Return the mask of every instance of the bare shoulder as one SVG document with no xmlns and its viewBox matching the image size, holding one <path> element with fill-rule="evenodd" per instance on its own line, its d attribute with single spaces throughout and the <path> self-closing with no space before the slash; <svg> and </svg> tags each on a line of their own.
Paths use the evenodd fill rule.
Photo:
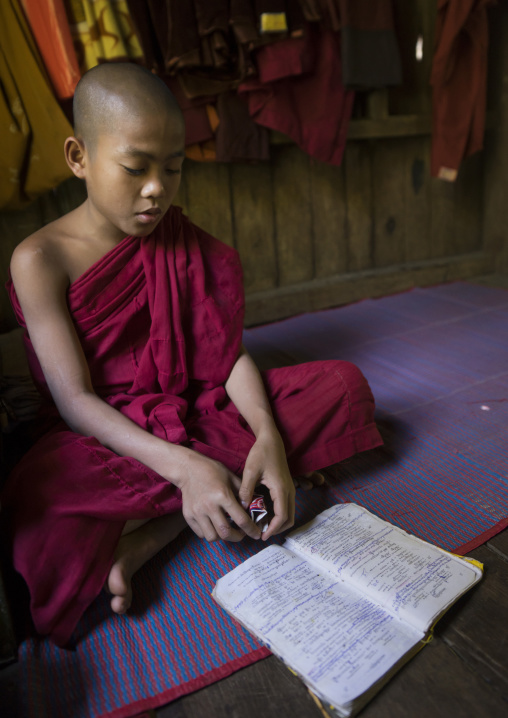
<svg viewBox="0 0 508 718">
<path fill-rule="evenodd" d="M 68 237 L 68 229 L 69 223 L 66 216 L 56 220 L 41 228 L 21 242 L 16 248 L 13 253 L 10 266 L 12 278 L 17 292 L 21 289 L 26 291 L 43 282 L 56 283 L 60 285 L 68 285 L 68 270 L 66 257 L 65 244 Z"/>
</svg>

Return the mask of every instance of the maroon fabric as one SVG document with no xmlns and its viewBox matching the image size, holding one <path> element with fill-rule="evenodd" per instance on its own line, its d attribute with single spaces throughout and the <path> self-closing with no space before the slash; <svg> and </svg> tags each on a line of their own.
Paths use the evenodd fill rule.
<svg viewBox="0 0 508 718">
<path fill-rule="evenodd" d="M 185 445 L 224 463 L 231 470 L 240 474 L 255 437 L 228 398 L 223 387 L 237 356 L 242 338 L 243 298 L 238 254 L 194 226 L 174 207 L 153 234 L 143 239 L 127 237 L 71 285 L 67 299 L 90 369 L 94 388 L 104 399 L 148 431 L 168 441 Z M 104 586 L 125 520 L 157 517 L 180 509 L 181 494 L 173 485 L 131 457 L 121 457 L 100 445 L 95 438 L 75 434 L 60 420 L 32 448 L 10 476 L 2 497 L 2 510 L 10 533 L 14 565 L 24 577 L 30 590 L 32 614 L 37 630 L 63 645 L 68 641 L 78 619 Z M 298 473 L 324 467 L 382 443 L 373 420 L 374 404 L 370 388 L 359 370 L 347 362 L 327 361 L 268 371 L 263 377 L 286 448 L 291 471 Z M 29 361 L 37 383 L 48 394 L 38 361 L 27 337 Z M 24 321 L 11 283 L 10 294 L 20 322 Z"/>
<path fill-rule="evenodd" d="M 250 114 L 256 122 L 271 129 L 280 131 L 287 135 L 303 150 L 311 156 L 334 165 L 341 165 L 355 92 L 345 90 L 341 80 L 340 38 L 335 32 L 307 25 L 306 37 L 302 39 L 287 39 L 259 49 L 256 55 L 260 79 L 254 79 L 240 85 L 239 90 L 248 100 Z"/>
<path fill-rule="evenodd" d="M 165 76 L 162 78 L 174 95 L 182 112 L 185 124 L 185 144 L 186 146 L 208 141 L 214 138 L 214 133 L 211 127 L 206 106 L 211 104 L 215 104 L 217 99 L 215 96 L 203 96 L 193 99 L 188 98 L 185 94 L 177 77 Z"/>
<path fill-rule="evenodd" d="M 261 161 L 270 159 L 269 133 L 267 129 L 254 122 L 250 116 L 247 104 L 236 92 L 226 92 L 217 97 L 217 111 L 219 119 L 219 125 L 216 132 L 216 159 L 220 162 L 251 161 Z"/>
<path fill-rule="evenodd" d="M 453 179 L 463 159 L 482 148 L 485 121 L 488 42 L 488 28 L 487 5 L 495 4 L 495 0 L 439 0 L 436 27 L 436 43 L 431 74 L 433 114 L 431 161 L 431 176 Z"/>
</svg>

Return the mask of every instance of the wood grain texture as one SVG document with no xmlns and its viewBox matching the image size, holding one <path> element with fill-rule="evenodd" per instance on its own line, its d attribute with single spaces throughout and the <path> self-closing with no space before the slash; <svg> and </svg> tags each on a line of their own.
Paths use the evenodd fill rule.
<svg viewBox="0 0 508 718">
<path fill-rule="evenodd" d="M 438 625 L 436 632 L 446 643 L 490 688 L 508 703 L 508 662 L 505 642 L 501 637 L 506 635 L 506 625 L 503 630 L 499 623 L 499 616 L 508 614 L 508 595 L 506 590 L 508 571 L 508 562 L 484 545 L 473 551 L 470 555 L 484 564 L 484 579 L 453 608 Z"/>
<path fill-rule="evenodd" d="M 314 241 L 312 208 L 310 197 L 309 157 L 296 147 L 283 147 L 274 152 L 273 163 L 273 198 L 278 261 L 279 286 L 291 285 L 314 277 L 313 246 Z"/>
<path fill-rule="evenodd" d="M 491 539 L 487 544 L 488 548 L 496 553 L 508 563 L 508 529 L 503 531 Z"/>
<path fill-rule="evenodd" d="M 508 167 L 508 86 L 506 80 L 508 73 L 508 3 L 499 3 L 489 9 L 489 67 L 488 104 L 495 117 L 491 130 L 486 133 L 484 154 L 485 170 L 483 188 L 483 215 L 482 238 L 485 247 L 495 258 L 497 271 L 508 275 L 508 212 L 507 189 Z"/>
<path fill-rule="evenodd" d="M 403 291 L 416 286 L 426 286 L 459 279 L 465 279 L 487 273 L 492 271 L 493 261 L 491 256 L 481 252 L 472 254 L 434 260 L 408 263 L 385 268 L 350 273 L 300 283 L 293 286 L 283 287 L 247 295 L 245 325 L 250 326 L 266 322 L 274 321 L 301 313 L 349 303 L 369 297 L 378 297 Z"/>
<path fill-rule="evenodd" d="M 456 184 L 456 204 L 454 213 L 455 219 L 455 230 L 453 240 L 449 248 L 451 253 L 456 253 L 457 251 L 472 252 L 482 248 L 482 220 L 483 206 L 482 195 L 484 160 L 482 154 L 478 153 L 464 160 L 461 166 Z"/>
<path fill-rule="evenodd" d="M 184 214 L 188 215 L 187 185 L 186 174 L 187 162 L 184 162 L 180 184 L 178 191 L 174 199 L 172 204 L 182 208 Z"/>
<path fill-rule="evenodd" d="M 310 199 L 312 207 L 315 271 L 315 277 L 319 278 L 347 271 L 348 261 L 348 246 L 346 232 L 346 218 L 347 210 L 345 190 L 344 168 L 329 165 L 315 160 L 310 160 Z"/>
<path fill-rule="evenodd" d="M 374 144 L 372 159 L 372 183 L 374 227 L 374 263 L 376 267 L 385 267 L 405 261 L 406 227 L 406 207 L 407 179 L 405 175 L 406 142 L 398 140 L 387 140 L 381 143 Z"/>
<path fill-rule="evenodd" d="M 186 212 L 192 221 L 207 232 L 229 245 L 234 247 L 234 236 L 233 221 L 231 208 L 230 173 L 229 165 L 215 163 L 201 163 L 187 160 L 185 164 L 184 177 Z"/>
<path fill-rule="evenodd" d="M 403 166 L 404 180 L 405 245 L 405 256 L 407 261 L 412 261 L 429 259 L 431 255 L 430 214 L 431 209 L 430 178 L 430 142 L 428 138 L 405 139 L 405 153 Z"/>
<path fill-rule="evenodd" d="M 322 718 L 322 714 L 312 699 L 304 684 L 295 676 L 276 657 L 270 657 L 240 671 L 212 686 L 189 696 L 184 697 L 164 708 L 157 711 L 158 718 L 196 718 L 200 717 L 221 718 L 290 718 Z"/>
<path fill-rule="evenodd" d="M 235 232 L 235 244 L 240 254 L 244 271 L 245 292 L 251 292 L 271 288 L 277 285 L 278 272 L 275 242 L 274 211 L 271 166 L 265 163 L 254 165 L 239 164 L 231 166 L 231 177 L 233 217 Z"/>
<path fill-rule="evenodd" d="M 453 254 L 453 248 L 455 241 L 455 226 L 456 184 L 447 182 L 433 177 L 430 182 L 431 205 L 430 216 L 430 245 L 431 249 L 430 253 L 431 257 L 445 257 Z"/>
<path fill-rule="evenodd" d="M 350 142 L 347 147 L 344 158 L 347 210 L 348 270 L 353 271 L 363 270 L 373 266 L 373 243 L 374 239 L 373 228 L 371 150 L 370 143 Z"/>
<path fill-rule="evenodd" d="M 362 718 L 442 718 L 501 718 L 505 715 L 506 705 L 503 699 L 492 691 L 487 683 L 442 639 L 436 637 L 396 675 L 362 712 Z"/>
</svg>

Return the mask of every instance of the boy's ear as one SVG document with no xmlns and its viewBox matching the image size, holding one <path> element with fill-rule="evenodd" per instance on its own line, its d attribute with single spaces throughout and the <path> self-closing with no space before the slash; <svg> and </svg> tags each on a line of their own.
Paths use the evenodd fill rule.
<svg viewBox="0 0 508 718">
<path fill-rule="evenodd" d="M 66 162 L 76 177 L 84 180 L 86 176 L 86 159 L 87 159 L 83 142 L 74 137 L 69 137 L 65 140 L 64 147 L 64 151 Z"/>
</svg>

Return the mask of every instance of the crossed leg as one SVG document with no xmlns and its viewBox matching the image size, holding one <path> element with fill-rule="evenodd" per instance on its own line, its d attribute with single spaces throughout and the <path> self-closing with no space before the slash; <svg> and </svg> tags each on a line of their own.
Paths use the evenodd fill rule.
<svg viewBox="0 0 508 718">
<path fill-rule="evenodd" d="M 106 583 L 106 589 L 112 595 L 111 602 L 111 609 L 118 614 L 124 614 L 130 607 L 132 600 L 132 577 L 144 564 L 169 543 L 175 539 L 187 525 L 181 512 L 147 520 L 133 520 L 127 521 L 115 552 L 113 564 Z M 295 478 L 295 484 L 305 490 L 309 490 L 315 486 L 321 486 L 325 481 L 324 476 L 319 472 L 311 472 L 302 476 Z"/>
</svg>

